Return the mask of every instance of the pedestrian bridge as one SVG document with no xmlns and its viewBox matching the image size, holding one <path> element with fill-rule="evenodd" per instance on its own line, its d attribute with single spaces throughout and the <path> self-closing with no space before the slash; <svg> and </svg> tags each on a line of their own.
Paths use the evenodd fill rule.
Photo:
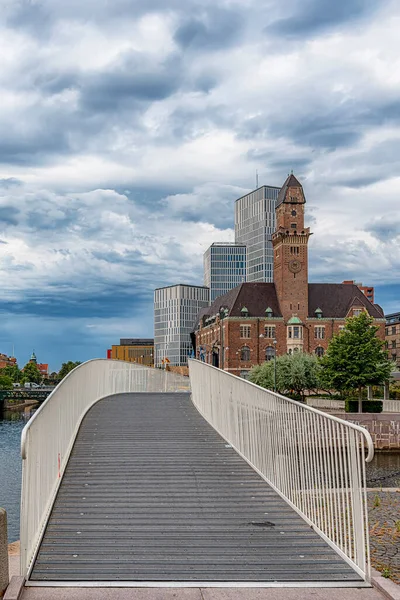
<svg viewBox="0 0 400 600">
<path fill-rule="evenodd" d="M 347 587 L 367 585 L 370 577 L 365 486 L 365 461 L 373 458 L 372 440 L 366 430 L 288 399 L 198 361 L 190 360 L 190 380 L 172 373 L 119 361 L 94 360 L 79 366 L 63 380 L 24 428 L 22 439 L 23 477 L 21 516 L 21 572 L 28 586 L 193 586 L 336 586 Z"/>
</svg>

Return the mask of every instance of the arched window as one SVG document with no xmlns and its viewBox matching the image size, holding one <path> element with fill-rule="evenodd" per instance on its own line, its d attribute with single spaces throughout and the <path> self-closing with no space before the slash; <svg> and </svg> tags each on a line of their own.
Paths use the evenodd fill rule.
<svg viewBox="0 0 400 600">
<path fill-rule="evenodd" d="M 319 347 L 316 348 L 315 353 L 318 357 L 322 357 L 324 354 L 324 348 L 319 346 Z"/>
<path fill-rule="evenodd" d="M 241 348 L 241 360 L 244 361 L 250 361 L 250 348 L 247 346 L 245 346 Z"/>
<path fill-rule="evenodd" d="M 272 346 L 268 346 L 266 349 L 265 360 L 268 361 L 272 360 L 274 358 L 275 352 L 274 348 Z"/>
</svg>

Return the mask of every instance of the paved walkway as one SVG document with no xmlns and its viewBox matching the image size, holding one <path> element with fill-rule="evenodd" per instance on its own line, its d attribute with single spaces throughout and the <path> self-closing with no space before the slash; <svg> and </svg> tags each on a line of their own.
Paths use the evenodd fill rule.
<svg viewBox="0 0 400 600">
<path fill-rule="evenodd" d="M 103 588 L 90 589 L 74 588 L 25 588 L 21 600 L 386 600 L 376 589 L 366 588 L 343 589 L 328 588 L 268 588 L 261 589 L 247 588 L 237 589 L 227 588 L 223 589 L 211 588 L 173 589 Z"/>
<path fill-rule="evenodd" d="M 256 473 L 214 430 L 193 407 L 188 394 L 147 394 L 120 395 L 102 400 L 91 409 L 83 421 L 50 518 L 31 577 L 32 581 L 122 581 L 225 582 L 361 582 L 360 578 Z M 223 590 L 217 596 L 223 598 Z"/>
<path fill-rule="evenodd" d="M 370 532 L 371 564 L 376 568 L 398 584 L 400 584 L 400 490 L 396 491 L 381 491 L 377 490 L 368 492 L 368 505 Z"/>
</svg>

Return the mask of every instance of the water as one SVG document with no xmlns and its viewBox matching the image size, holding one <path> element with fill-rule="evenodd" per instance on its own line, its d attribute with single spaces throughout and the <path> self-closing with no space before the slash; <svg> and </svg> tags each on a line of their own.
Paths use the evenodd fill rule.
<svg viewBox="0 0 400 600">
<path fill-rule="evenodd" d="M 376 453 L 372 462 L 366 465 L 367 487 L 376 488 L 380 487 L 387 488 L 400 488 L 400 452 L 394 451 L 384 453 Z"/>
<path fill-rule="evenodd" d="M 21 483 L 21 469 L 20 442 L 21 432 L 24 426 L 34 412 L 34 409 L 22 411 L 6 411 L 0 415 L 0 506 L 7 510 L 8 520 L 8 532 L 9 542 L 19 539 L 19 518 Z M 392 452 L 390 453 L 376 453 L 373 462 L 367 465 L 367 487 L 400 487 L 400 452 Z"/>
<path fill-rule="evenodd" d="M 8 527 L 8 537 L 10 543 L 19 539 L 19 519 L 21 484 L 21 467 L 20 444 L 21 433 L 24 426 L 34 411 L 29 409 L 28 411 L 4 411 L 4 413 L 0 413 L 0 506 L 6 509 L 7 513 Z"/>
</svg>

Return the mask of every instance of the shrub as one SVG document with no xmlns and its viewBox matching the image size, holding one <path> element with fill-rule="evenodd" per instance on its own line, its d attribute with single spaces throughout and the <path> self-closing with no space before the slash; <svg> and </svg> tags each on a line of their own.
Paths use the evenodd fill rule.
<svg viewBox="0 0 400 600">
<path fill-rule="evenodd" d="M 383 409 L 383 402 L 379 400 L 362 400 L 362 413 L 381 413 Z M 358 413 L 358 400 L 349 398 L 345 402 L 345 413 Z"/>
</svg>

